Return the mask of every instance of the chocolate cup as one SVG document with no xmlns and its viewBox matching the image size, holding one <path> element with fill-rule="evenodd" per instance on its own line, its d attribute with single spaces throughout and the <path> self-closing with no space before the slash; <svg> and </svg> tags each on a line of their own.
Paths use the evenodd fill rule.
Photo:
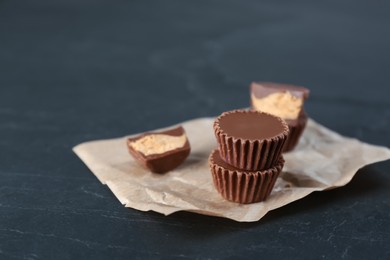
<svg viewBox="0 0 390 260">
<path fill-rule="evenodd" d="M 291 151 L 295 148 L 298 143 L 307 124 L 308 118 L 307 114 L 303 111 L 299 118 L 296 120 L 286 120 L 287 123 L 289 127 L 289 134 L 282 151 L 283 153 Z"/>
<path fill-rule="evenodd" d="M 149 132 L 127 139 L 127 146 L 129 152 L 139 164 L 148 169 L 152 172 L 157 173 L 165 173 L 174 169 L 184 162 L 190 153 L 191 149 L 189 144 L 188 137 L 183 147 L 171 150 L 161 154 L 157 154 L 145 155 L 139 151 L 136 150 L 129 144 L 135 141 L 148 135 L 155 134 L 161 134 L 173 136 L 179 136 L 186 133 L 183 127 L 180 126 L 175 128 L 159 132 Z"/>
<path fill-rule="evenodd" d="M 237 169 L 225 163 L 220 156 L 218 149 L 216 149 L 209 155 L 209 164 L 215 188 L 221 195 L 224 199 L 237 203 L 246 204 L 258 202 L 266 200 L 270 194 L 281 171 L 284 165 L 284 160 L 282 156 L 279 157 L 275 166 L 267 170 L 250 172 Z"/>
<path fill-rule="evenodd" d="M 287 138 L 289 131 L 287 123 L 280 118 L 264 112 L 243 110 L 235 110 L 233 111 L 229 111 L 224 113 L 217 118 L 214 123 L 214 129 L 217 141 L 218 141 L 221 158 L 227 163 L 239 169 L 247 171 L 257 171 L 273 167 L 277 162 L 282 152 L 282 149 Z M 224 129 L 222 129 L 220 121 L 225 117 L 234 113 L 238 113 L 242 114 L 253 113 L 259 115 L 258 120 L 262 120 L 263 116 L 266 116 L 279 123 L 282 130 L 270 138 L 258 139 L 257 140 L 238 137 L 227 134 Z M 264 122 L 266 126 L 268 122 Z"/>
<path fill-rule="evenodd" d="M 257 98 L 263 98 L 269 95 L 274 93 L 287 91 L 291 93 L 293 95 L 299 98 L 303 98 L 304 100 L 308 99 L 310 92 L 310 90 L 304 87 L 288 84 L 281 83 L 267 82 L 252 82 L 250 85 L 250 92 L 254 94 Z"/>
<path fill-rule="evenodd" d="M 288 84 L 277 83 L 269 82 L 252 82 L 250 85 L 250 90 L 251 96 L 253 95 L 257 98 L 261 99 L 266 97 L 271 94 L 278 93 L 288 92 L 292 95 L 298 98 L 303 99 L 303 102 L 309 98 L 310 90 L 304 87 Z M 299 124 L 302 125 L 304 120 L 308 121 L 307 120 L 307 116 L 304 110 L 303 103 L 297 118 L 293 119 L 288 119 L 282 118 L 287 122 L 289 126 L 290 132 L 295 130 Z M 257 110 L 253 103 L 253 99 L 250 97 L 251 110 Z M 306 117 L 306 119 L 302 119 L 301 117 Z M 303 130 L 301 128 L 301 133 Z"/>
</svg>

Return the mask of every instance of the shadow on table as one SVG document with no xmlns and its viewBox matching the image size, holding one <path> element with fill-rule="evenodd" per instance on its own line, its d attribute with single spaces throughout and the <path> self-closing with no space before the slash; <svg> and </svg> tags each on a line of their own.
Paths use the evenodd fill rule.
<svg viewBox="0 0 390 260">
<path fill-rule="evenodd" d="M 358 200 L 364 197 L 388 188 L 386 183 L 375 168 L 370 165 L 359 170 L 351 182 L 345 186 L 327 191 L 315 192 L 302 199 L 270 212 L 260 220 L 256 222 L 242 223 L 219 217 L 213 217 L 195 214 L 188 212 L 177 212 L 165 218 L 171 223 L 176 223 L 178 227 L 177 232 L 182 232 L 181 227 L 186 226 L 191 232 L 187 235 L 194 239 L 204 239 L 205 235 L 212 236 L 226 235 L 226 233 L 231 233 L 239 231 L 246 231 L 250 228 L 262 225 L 267 225 L 271 223 L 290 218 L 300 214 L 318 210 L 333 204 L 337 206 L 338 202 L 347 201 L 351 199 Z M 157 213 L 151 213 L 151 218 L 161 218 L 161 215 Z M 170 232 L 176 229 L 169 227 Z"/>
</svg>

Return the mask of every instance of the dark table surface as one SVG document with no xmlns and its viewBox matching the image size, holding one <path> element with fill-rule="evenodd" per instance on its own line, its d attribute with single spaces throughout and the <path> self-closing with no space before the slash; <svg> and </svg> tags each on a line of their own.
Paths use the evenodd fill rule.
<svg viewBox="0 0 390 260">
<path fill-rule="evenodd" d="M 248 85 L 253 79 L 292 83 L 310 87 L 312 94 L 306 108 L 312 118 L 341 134 L 379 145 L 390 147 L 389 71 L 390 67 L 389 1 L 331 1 L 314 3 L 310 1 L 91 1 L 70 0 L 24 1 L 1 0 L 0 6 L 0 259 L 114 259 L 145 258 L 260 258 L 390 259 L 390 161 L 364 167 L 347 186 L 330 191 L 314 193 L 303 199 L 271 212 L 258 222 L 244 223 L 183 212 L 166 217 L 154 212 L 143 212 L 123 207 L 106 186 L 102 185 L 70 149 L 77 144 L 89 140 L 117 137 L 166 126 L 197 117 L 213 116 L 227 110 L 248 106 Z"/>
</svg>

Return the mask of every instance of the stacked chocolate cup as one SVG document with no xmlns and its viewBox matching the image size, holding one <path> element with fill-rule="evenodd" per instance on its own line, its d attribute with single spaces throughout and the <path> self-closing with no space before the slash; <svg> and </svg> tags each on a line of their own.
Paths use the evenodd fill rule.
<svg viewBox="0 0 390 260">
<path fill-rule="evenodd" d="M 281 154 L 289 133 L 289 128 L 286 122 L 280 118 L 264 112 L 243 110 L 236 110 L 223 113 L 214 121 L 214 129 L 218 144 L 218 148 L 210 153 L 209 162 L 214 184 L 218 192 L 227 200 L 244 204 L 257 202 L 265 200 L 271 192 L 275 184 L 276 180 L 284 165 L 284 160 Z"/>
</svg>

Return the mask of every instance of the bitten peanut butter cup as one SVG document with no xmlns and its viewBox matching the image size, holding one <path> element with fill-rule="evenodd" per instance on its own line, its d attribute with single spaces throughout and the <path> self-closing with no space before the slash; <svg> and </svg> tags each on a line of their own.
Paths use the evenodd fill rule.
<svg viewBox="0 0 390 260">
<path fill-rule="evenodd" d="M 269 113 L 276 116 L 280 117 L 285 120 L 297 120 L 303 111 L 304 101 L 308 98 L 310 93 L 308 89 L 303 87 L 286 84 L 275 83 L 269 82 L 252 82 L 250 86 L 251 101 L 251 105 L 252 109 L 260 111 Z"/>
<path fill-rule="evenodd" d="M 239 169 L 246 171 L 257 171 L 271 168 L 276 164 L 279 159 L 284 144 L 287 139 L 289 131 L 287 123 L 280 118 L 267 113 L 257 111 L 237 110 L 222 113 L 214 122 L 214 130 L 219 146 L 221 158 L 227 163 Z"/>
<path fill-rule="evenodd" d="M 227 200 L 239 203 L 245 204 L 258 202 L 266 200 L 268 196 L 269 196 L 282 169 L 284 164 L 284 160 L 282 156 L 278 158 L 276 165 L 266 170 L 260 171 L 243 171 L 228 164 L 221 158 L 218 149 L 216 149 L 209 155 L 209 163 L 214 185 L 218 192 Z"/>
<path fill-rule="evenodd" d="M 184 130 L 180 125 L 179 127 L 160 132 L 153 132 L 145 133 L 127 140 L 127 145 L 129 152 L 137 162 L 154 173 L 164 173 L 172 170 L 179 166 L 188 156 L 190 152 L 190 145 Z"/>
<path fill-rule="evenodd" d="M 280 117 L 286 121 L 289 127 L 290 133 L 282 152 L 290 151 L 295 148 L 306 125 L 308 118 L 304 110 L 304 102 L 309 97 L 310 91 L 304 87 L 286 84 L 267 82 L 252 82 L 250 86 L 251 100 L 251 108 L 254 110 L 266 112 L 276 116 Z"/>
<path fill-rule="evenodd" d="M 308 117 L 304 111 L 303 112 L 298 119 L 294 120 L 286 120 L 287 123 L 289 127 L 289 134 L 284 146 L 282 152 L 287 152 L 292 150 L 296 147 L 305 128 L 307 123 Z"/>
</svg>

